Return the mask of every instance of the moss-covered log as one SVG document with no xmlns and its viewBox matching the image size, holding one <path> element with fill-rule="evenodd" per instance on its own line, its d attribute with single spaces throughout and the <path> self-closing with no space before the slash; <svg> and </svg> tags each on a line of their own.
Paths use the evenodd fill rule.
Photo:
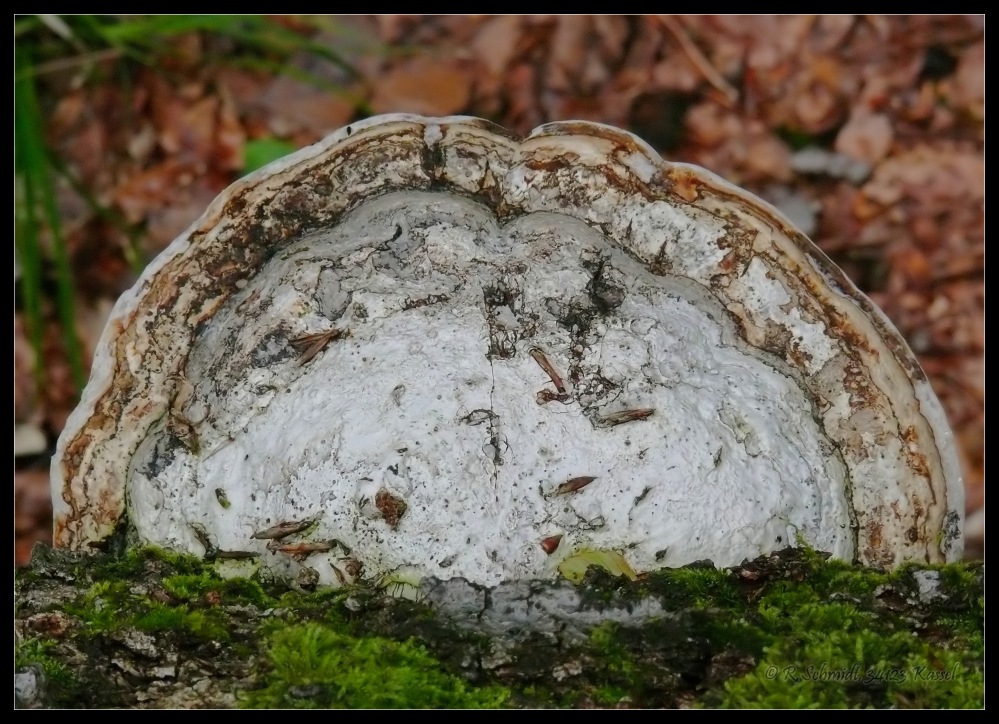
<svg viewBox="0 0 999 724">
<path fill-rule="evenodd" d="M 411 582 L 393 580 L 338 589 L 317 589 L 306 575 L 294 586 L 267 580 L 252 562 L 204 562 L 154 549 L 90 556 L 37 548 L 31 566 L 17 575 L 15 688 L 19 707 L 439 707 L 983 707 L 983 565 L 907 566 L 890 573 L 847 565 L 806 549 L 789 550 L 727 570 L 696 564 L 631 580 L 591 567 L 578 585 L 568 581 L 508 583 L 489 590 L 460 580 Z M 230 577 L 233 566 L 246 566 L 245 577 Z"/>
</svg>

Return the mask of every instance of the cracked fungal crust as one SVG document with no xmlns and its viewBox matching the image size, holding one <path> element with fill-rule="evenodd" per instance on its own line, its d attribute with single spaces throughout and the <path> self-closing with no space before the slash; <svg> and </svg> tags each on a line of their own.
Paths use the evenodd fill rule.
<svg viewBox="0 0 999 724">
<path fill-rule="evenodd" d="M 136 286 L 120 299 L 100 343 L 90 384 L 60 439 L 52 470 L 56 543 L 77 549 L 107 538 L 123 519 L 132 479 L 181 481 L 192 499 L 221 485 L 231 501 L 239 481 L 198 483 L 199 470 L 211 456 L 226 457 L 229 444 L 304 377 L 367 339 L 365 328 L 394 315 L 472 315 L 483 322 L 488 394 L 484 404 L 467 406 L 454 428 L 482 430 L 493 479 L 518 451 L 497 403 L 497 370 L 532 370 L 534 407 L 552 416 L 571 410 L 608 435 L 662 422 L 626 379 L 632 356 L 662 361 L 649 329 L 629 331 L 627 319 L 654 319 L 656 300 L 690 300 L 733 346 L 802 393 L 803 415 L 814 423 L 816 438 L 801 449 L 823 450 L 824 461 L 804 462 L 807 493 L 817 500 L 829 480 L 821 517 L 788 527 L 863 563 L 890 566 L 905 560 L 937 562 L 961 555 L 962 486 L 953 443 L 941 409 L 913 355 L 889 322 L 812 243 L 767 204 L 697 167 L 668 163 L 628 132 L 583 122 L 547 124 L 522 140 L 485 120 L 392 115 L 357 123 L 234 184 L 148 268 Z M 310 253 L 309 241 L 337 228 L 368 204 L 432 207 L 436 196 L 447 213 L 483 217 L 472 240 L 443 228 L 420 235 L 388 223 L 384 238 L 335 239 L 336 249 Z M 390 520 L 403 531 L 419 511 L 391 502 L 406 493 L 358 481 L 360 518 Z M 710 411 L 751 461 L 762 423 L 746 422 L 746 411 L 718 403 Z M 549 265 L 564 272 L 567 295 L 542 297 L 524 283 Z M 405 288 L 407 270 L 448 266 L 452 271 Z M 685 372 L 666 369 L 650 373 L 662 389 L 675 389 Z M 849 531 L 824 538 L 808 527 L 824 517 Z M 411 382 L 395 380 L 389 398 L 404 407 Z M 684 555 L 656 550 L 655 563 L 682 565 Z M 637 487 L 633 512 L 656 497 L 643 484 Z M 723 467 L 729 449 L 721 444 L 710 462 Z M 599 480 L 564 498 L 582 499 L 599 486 Z M 455 362 L 483 354 L 480 349 L 458 349 Z M 167 538 L 186 546 L 191 534 L 175 530 Z M 566 247 L 559 219 L 578 237 Z M 474 308 L 467 294 L 469 284 L 479 284 Z M 728 505 L 707 495 L 698 506 Z M 247 504 L 244 515 L 273 513 Z M 634 543 L 606 539 L 603 547 Z M 837 489 L 846 509 L 836 511 Z M 565 485 L 570 475 L 546 485 Z"/>
</svg>

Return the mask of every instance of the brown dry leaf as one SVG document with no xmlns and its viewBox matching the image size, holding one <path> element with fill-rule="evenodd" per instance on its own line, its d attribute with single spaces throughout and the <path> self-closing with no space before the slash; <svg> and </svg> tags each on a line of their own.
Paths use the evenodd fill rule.
<svg viewBox="0 0 999 724">
<path fill-rule="evenodd" d="M 63 344 L 63 332 L 54 318 L 47 321 L 42 344 L 42 354 L 45 361 L 44 375 L 39 403 L 44 415 L 43 426 L 50 430 L 60 431 L 64 428 L 67 418 L 77 405 L 78 397 L 75 384 Z M 91 359 L 84 359 L 85 366 L 84 373 L 88 375 Z"/>
<path fill-rule="evenodd" d="M 313 85 L 287 77 L 281 77 L 270 82 L 256 106 L 267 115 L 270 134 L 284 138 L 292 137 L 303 144 L 314 142 L 323 136 L 341 127 L 350 121 L 355 111 L 354 104 L 345 97 L 318 88 Z"/>
<path fill-rule="evenodd" d="M 615 67 L 624 58 L 626 50 L 626 43 L 630 31 L 628 19 L 622 16 L 602 15 L 597 15 L 592 17 L 594 32 L 599 42 L 597 46 L 603 60 L 608 66 Z"/>
<path fill-rule="evenodd" d="M 203 57 L 203 39 L 200 33 L 193 32 L 173 36 L 170 41 L 170 52 L 161 56 L 160 63 L 165 70 L 177 73 L 191 73 L 201 64 Z"/>
<path fill-rule="evenodd" d="M 166 139 L 170 137 L 170 142 L 179 158 L 198 169 L 207 168 L 215 146 L 220 101 L 216 95 L 198 99 L 181 113 L 179 125 L 169 129 L 161 129 L 161 143 L 166 148 Z"/>
<path fill-rule="evenodd" d="M 953 107 L 960 109 L 977 120 L 984 120 L 984 43 L 978 42 L 962 54 L 957 70 L 949 86 L 947 94 Z"/>
<path fill-rule="evenodd" d="M 149 159 L 156 147 L 157 141 L 156 133 L 155 129 L 151 123 L 145 122 L 139 128 L 129 139 L 127 143 L 127 151 L 130 158 L 140 164 L 145 164 Z"/>
<path fill-rule="evenodd" d="M 214 152 L 212 161 L 215 168 L 220 170 L 237 172 L 244 168 L 243 152 L 246 141 L 246 134 L 239 120 L 238 113 L 234 102 L 230 96 L 220 89 L 219 94 L 221 100 L 219 110 Z"/>
<path fill-rule="evenodd" d="M 82 90 L 74 90 L 62 96 L 48 117 L 48 130 L 53 136 L 63 137 L 73 132 L 77 125 L 82 122 L 84 115 L 88 110 L 86 93 Z"/>
<path fill-rule="evenodd" d="M 686 114 L 685 123 L 687 128 L 689 141 L 698 144 L 710 147 L 720 145 L 724 140 L 740 134 L 743 125 L 738 116 L 733 112 L 713 102 L 702 102 L 690 108 Z"/>
<path fill-rule="evenodd" d="M 832 15 L 824 15 L 817 17 L 810 36 L 809 42 L 814 52 L 821 53 L 835 53 L 843 44 L 856 21 L 856 17 L 852 15 L 836 14 Z"/>
<path fill-rule="evenodd" d="M 790 165 L 791 151 L 787 144 L 772 134 L 761 131 L 750 136 L 745 140 L 746 149 L 743 169 L 745 180 L 753 182 L 759 182 L 772 180 L 789 181 L 792 176 Z"/>
<path fill-rule="evenodd" d="M 747 43 L 747 64 L 759 70 L 775 68 L 784 63 L 797 58 L 800 64 L 803 49 L 806 45 L 813 23 L 813 18 L 803 15 L 776 16 L 771 14 L 757 16 L 730 16 L 721 24 L 731 36 L 744 38 Z"/>
<path fill-rule="evenodd" d="M 893 272 L 899 275 L 899 279 L 904 281 L 904 288 L 909 289 L 924 287 L 931 282 L 933 275 L 933 270 L 926 254 L 918 249 L 907 245 L 905 246 L 896 246 L 888 251 L 886 257 L 892 268 Z M 921 298 L 918 303 L 919 308 L 924 307 Z"/>
<path fill-rule="evenodd" d="M 887 159 L 877 166 L 871 179 L 863 188 L 864 196 L 884 206 L 892 205 L 905 196 L 910 196 L 919 203 L 939 203 L 941 199 L 955 200 L 965 206 L 984 198 L 984 159 L 977 151 L 920 145 L 913 149 Z"/>
<path fill-rule="evenodd" d="M 90 300 L 106 296 L 115 298 L 127 289 L 134 280 L 124 252 L 130 242 L 121 230 L 106 219 L 95 216 L 67 234 L 67 243 L 72 251 L 71 259 L 79 308 L 84 310 Z"/>
<path fill-rule="evenodd" d="M 688 19 L 687 24 L 694 37 L 703 38 L 702 42 L 706 44 L 705 51 L 711 65 L 724 77 L 730 80 L 737 79 L 744 72 L 747 47 L 745 39 L 721 33 L 714 29 L 708 17 L 699 16 Z"/>
<path fill-rule="evenodd" d="M 857 107 L 849 120 L 841 129 L 836 139 L 834 147 L 836 151 L 867 163 L 873 167 L 888 155 L 894 138 L 893 126 L 887 115 L 878 113 L 871 113 L 863 107 Z"/>
<path fill-rule="evenodd" d="M 816 135 L 824 132 L 834 127 L 842 117 L 843 107 L 841 100 L 835 92 L 826 84 L 814 84 L 797 94 L 792 106 L 797 127 L 809 134 Z"/>
<path fill-rule="evenodd" d="M 95 353 L 100 339 L 112 311 L 116 297 L 108 297 L 98 299 L 92 304 L 80 304 L 77 308 L 77 322 L 76 326 L 85 357 L 91 360 Z M 129 279 L 129 275 L 123 275 L 123 279 Z"/>
<path fill-rule="evenodd" d="M 215 197 L 224 189 L 228 182 L 224 176 L 216 175 L 212 177 L 199 177 L 187 186 L 179 190 L 169 203 L 160 208 L 150 209 L 148 213 L 146 233 L 142 240 L 144 254 L 150 259 L 161 251 L 201 215 Z"/>
<path fill-rule="evenodd" d="M 542 119 L 535 96 L 534 89 L 535 72 L 531 64 L 521 63 L 514 66 L 508 74 L 507 88 L 508 88 L 509 107 L 506 118 L 507 125 L 513 130 L 523 134 L 527 133 L 539 124 Z"/>
<path fill-rule="evenodd" d="M 580 72 L 584 65 L 588 43 L 588 37 L 592 22 L 590 16 L 580 15 L 559 17 L 550 41 L 550 53 L 547 71 L 544 76 L 547 88 L 556 91 L 568 91 L 579 87 Z"/>
<path fill-rule="evenodd" d="M 904 91 L 896 97 L 896 102 L 892 104 L 901 120 L 913 122 L 922 122 L 932 117 L 937 103 L 937 92 L 934 84 L 930 82 L 925 82 L 916 90 Z"/>
<path fill-rule="evenodd" d="M 665 59 L 654 65 L 651 70 L 652 87 L 668 91 L 691 92 L 698 88 L 704 80 L 702 74 L 694 67 L 686 56 L 678 50 L 672 48 Z"/>
<path fill-rule="evenodd" d="M 421 16 L 415 15 L 402 15 L 385 14 L 375 16 L 380 36 L 383 41 L 391 43 L 399 40 L 411 33 L 420 21 Z"/>
<path fill-rule="evenodd" d="M 24 320 L 21 314 L 15 313 L 14 318 L 14 360 L 15 422 L 20 423 L 32 421 L 36 418 L 37 410 L 36 390 L 34 376 L 34 368 L 35 356 L 30 343 L 27 338 Z"/>
<path fill-rule="evenodd" d="M 238 114 L 242 114 L 252 107 L 256 106 L 268 85 L 272 82 L 272 77 L 264 73 L 226 66 L 222 66 L 217 72 L 215 79 L 215 86 L 236 105 Z"/>
<path fill-rule="evenodd" d="M 150 102 L 160 148 L 169 156 L 179 156 L 182 161 L 197 165 L 203 165 L 212 146 L 215 133 L 215 119 L 218 109 L 218 98 L 214 96 L 204 96 L 200 85 L 194 84 L 175 88 L 159 77 L 150 81 Z"/>
<path fill-rule="evenodd" d="M 852 213 L 860 191 L 848 182 L 840 182 L 821 197 L 822 211 L 819 215 L 819 231 L 816 239 L 826 253 L 834 254 L 847 248 L 858 245 L 860 225 L 858 218 Z"/>
<path fill-rule="evenodd" d="M 639 92 L 643 92 L 648 89 L 645 85 L 650 74 L 650 68 L 655 64 L 664 41 L 663 36 L 664 32 L 660 24 L 649 18 L 641 18 L 637 32 L 626 51 L 620 82 L 624 85 L 630 85 L 639 82 L 643 84 Z"/>
<path fill-rule="evenodd" d="M 190 183 L 193 177 L 192 171 L 187 165 L 176 159 L 171 159 L 129 177 L 111 193 L 111 197 L 121 210 L 129 223 L 138 223 L 144 220 L 152 211 L 161 209 L 176 202 L 179 195 L 179 188 Z"/>
<path fill-rule="evenodd" d="M 108 167 L 107 162 L 110 143 L 105 123 L 90 109 L 91 113 L 87 113 L 74 132 L 61 138 L 55 137 L 55 147 L 64 158 L 71 163 L 73 169 L 79 178 L 85 182 L 95 184 L 108 175 Z"/>
<path fill-rule="evenodd" d="M 44 470 L 30 469 L 15 472 L 15 509 L 14 513 L 15 545 L 15 565 L 26 563 L 30 555 L 30 551 L 35 542 L 50 539 L 51 535 L 50 531 L 52 511 L 48 472 Z"/>
<path fill-rule="evenodd" d="M 436 58 L 420 56 L 399 65 L 388 72 L 377 84 L 371 103 L 372 108 L 376 113 L 399 112 L 410 112 L 433 116 L 454 114 L 467 108 L 470 99 L 474 75 L 471 64 L 452 58 Z"/>
<path fill-rule="evenodd" d="M 27 563 L 32 548 L 36 542 L 49 542 L 51 538 L 51 525 L 52 511 L 48 472 L 44 470 L 24 470 L 15 472 L 15 566 Z"/>
<path fill-rule="evenodd" d="M 471 48 L 484 68 L 494 75 L 498 76 L 504 72 L 509 65 L 517 51 L 521 25 L 521 17 L 514 15 L 503 15 L 488 20 L 481 28 L 471 43 Z"/>
</svg>

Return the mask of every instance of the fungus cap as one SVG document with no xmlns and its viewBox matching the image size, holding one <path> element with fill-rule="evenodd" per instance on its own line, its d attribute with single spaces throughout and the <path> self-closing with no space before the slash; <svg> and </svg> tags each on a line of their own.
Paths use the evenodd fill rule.
<svg viewBox="0 0 999 724">
<path fill-rule="evenodd" d="M 237 182 L 155 260 L 117 304 L 97 350 L 91 379 L 59 442 L 52 466 L 56 544 L 76 548 L 99 542 L 125 522 L 140 540 L 192 552 L 247 552 L 284 575 L 312 566 L 326 583 L 405 569 L 442 578 L 461 576 L 479 583 L 553 575 L 559 563 L 581 551 L 615 551 L 636 571 L 704 559 L 728 566 L 802 541 L 841 558 L 877 565 L 951 560 L 961 556 L 962 484 L 954 444 L 942 410 L 911 351 L 885 316 L 790 222 L 764 201 L 695 166 L 667 162 L 626 131 L 586 122 L 547 123 L 523 139 L 482 119 L 393 114 L 356 123 Z"/>
</svg>

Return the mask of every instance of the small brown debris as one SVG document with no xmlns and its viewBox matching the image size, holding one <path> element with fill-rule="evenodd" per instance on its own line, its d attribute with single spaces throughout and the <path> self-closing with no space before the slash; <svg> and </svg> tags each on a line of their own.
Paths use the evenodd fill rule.
<svg viewBox="0 0 999 724">
<path fill-rule="evenodd" d="M 316 569 L 309 567 L 304 567 L 298 571 L 296 578 L 296 583 L 304 590 L 308 592 L 314 591 L 317 587 L 319 582 L 319 574 Z"/>
<path fill-rule="evenodd" d="M 267 545 L 267 549 L 273 553 L 280 552 L 287 554 L 297 561 L 302 561 L 314 553 L 327 552 L 331 550 L 334 544 L 331 542 L 313 542 L 281 543 L 276 540 L 271 540 Z"/>
<path fill-rule="evenodd" d="M 569 398 L 568 393 L 561 394 L 555 393 L 549 390 L 540 390 L 536 396 L 536 400 L 539 405 L 545 404 L 548 402 L 555 401 L 563 403 L 567 402 Z"/>
<path fill-rule="evenodd" d="M 219 550 L 210 538 L 204 526 L 199 523 L 192 523 L 188 525 L 194 533 L 197 539 L 204 549 L 204 561 L 209 562 L 216 560 Z"/>
<path fill-rule="evenodd" d="M 529 353 L 549 377 L 556 388 L 560 396 L 567 395 L 567 390 L 562 379 L 555 370 L 555 369 L 542 350 L 538 348 L 532 348 Z"/>
<path fill-rule="evenodd" d="M 397 528 L 402 517 L 405 513 L 408 507 L 405 501 L 401 498 L 394 495 L 384 488 L 377 492 L 375 499 L 375 506 L 381 513 L 384 519 L 392 529 Z"/>
<path fill-rule="evenodd" d="M 47 612 L 33 615 L 26 620 L 27 627 L 32 631 L 45 635 L 52 638 L 60 638 L 73 626 L 73 620 L 65 614 L 58 612 Z"/>
<path fill-rule="evenodd" d="M 572 478 L 558 486 L 555 491 L 555 495 L 563 495 L 579 491 L 597 479 L 593 476 L 580 476 Z"/>
<path fill-rule="evenodd" d="M 540 545 L 547 555 L 552 555 L 558 547 L 563 537 L 561 534 L 545 537 L 541 542 Z"/>
<path fill-rule="evenodd" d="M 345 333 L 343 330 L 333 329 L 318 333 L 306 335 L 288 341 L 300 354 L 298 361 L 299 366 L 307 364 L 314 358 L 331 342 L 342 337 Z"/>
<path fill-rule="evenodd" d="M 304 531 L 315 523 L 317 519 L 315 516 L 301 521 L 289 521 L 281 522 L 264 530 L 256 532 L 250 537 L 253 539 L 267 539 L 280 540 L 290 535 Z"/>
<path fill-rule="evenodd" d="M 640 409 L 626 410 L 609 414 L 598 419 L 602 426 L 610 427 L 632 421 L 644 419 L 653 415 L 655 410 L 651 408 L 638 408 Z"/>
<path fill-rule="evenodd" d="M 359 578 L 362 575 L 364 566 L 362 562 L 354 558 L 347 558 L 343 560 L 343 568 L 345 573 L 355 580 Z"/>
<path fill-rule="evenodd" d="M 255 551 L 239 551 L 219 550 L 215 556 L 217 560 L 246 560 L 255 559 L 261 555 Z"/>
<path fill-rule="evenodd" d="M 196 455 L 200 450 L 200 439 L 195 429 L 195 424 L 183 414 L 177 411 L 171 411 L 168 417 L 167 428 L 170 434 L 176 438 L 189 450 Z"/>
</svg>

